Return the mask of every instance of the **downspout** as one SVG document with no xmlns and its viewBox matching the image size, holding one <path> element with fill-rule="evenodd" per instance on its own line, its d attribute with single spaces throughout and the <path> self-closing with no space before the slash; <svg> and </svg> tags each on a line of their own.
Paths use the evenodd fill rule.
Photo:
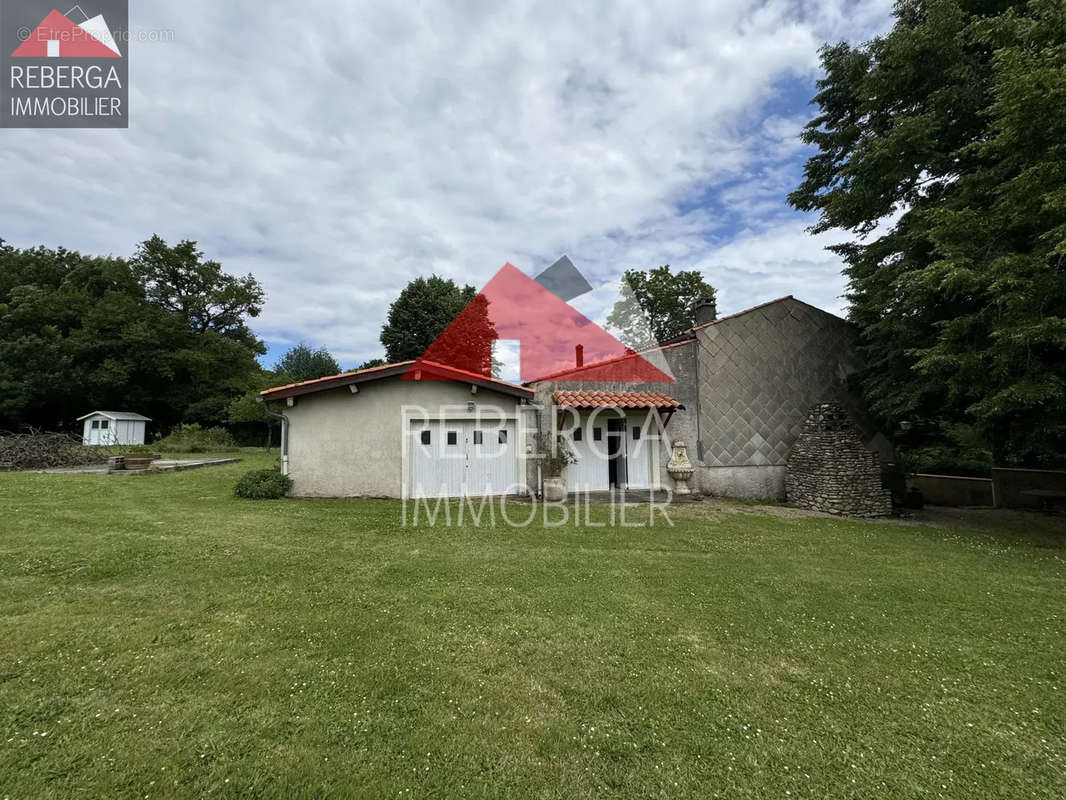
<svg viewBox="0 0 1066 800">
<path fill-rule="evenodd" d="M 535 405 L 535 417 L 536 425 L 535 448 L 538 452 L 534 454 L 537 461 L 537 472 L 535 496 L 537 500 L 543 498 L 543 478 L 542 474 L 543 466 L 540 456 L 539 449 L 541 438 L 540 434 L 542 429 L 541 420 L 541 409 L 539 403 Z"/>
<path fill-rule="evenodd" d="M 284 476 L 289 474 L 288 439 L 288 434 L 290 422 L 288 417 L 284 413 L 272 411 L 262 396 L 256 398 L 257 403 L 262 404 L 265 412 L 270 415 L 280 419 L 282 421 L 281 428 L 281 440 L 280 444 L 281 456 L 281 472 Z"/>
</svg>

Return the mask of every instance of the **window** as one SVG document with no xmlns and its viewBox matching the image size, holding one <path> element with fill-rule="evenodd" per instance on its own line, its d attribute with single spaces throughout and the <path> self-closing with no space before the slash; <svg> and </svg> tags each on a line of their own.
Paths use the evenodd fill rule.
<svg viewBox="0 0 1066 800">
<path fill-rule="evenodd" d="M 634 441 L 640 440 L 641 436 L 641 430 L 639 426 L 634 426 L 632 429 L 632 437 Z"/>
<path fill-rule="evenodd" d="M 431 430 L 422 430 L 420 436 L 421 444 L 426 445 L 431 445 Z"/>
<path fill-rule="evenodd" d="M 103 429 L 108 429 L 109 427 L 109 420 L 103 420 L 101 421 L 100 422 L 100 428 Z"/>
<path fill-rule="evenodd" d="M 507 437 L 508 433 L 507 430 L 499 430 L 499 436 L 498 440 L 499 444 L 507 444 Z"/>
<path fill-rule="evenodd" d="M 602 428 L 598 427 L 594 427 L 593 432 L 593 441 L 602 441 Z"/>
<path fill-rule="evenodd" d="M 483 431 L 479 430 L 475 430 L 473 436 L 473 443 L 476 445 L 483 445 Z"/>
<path fill-rule="evenodd" d="M 447 431 L 447 443 L 449 446 L 453 446 L 457 445 L 457 431 Z"/>
<path fill-rule="evenodd" d="M 580 427 L 575 427 L 573 434 L 573 442 L 581 442 L 583 439 L 583 429 Z"/>
<path fill-rule="evenodd" d="M 95 430 L 95 429 L 99 429 L 100 425 L 100 421 L 98 420 L 93 420 L 91 424 L 91 428 Z"/>
</svg>

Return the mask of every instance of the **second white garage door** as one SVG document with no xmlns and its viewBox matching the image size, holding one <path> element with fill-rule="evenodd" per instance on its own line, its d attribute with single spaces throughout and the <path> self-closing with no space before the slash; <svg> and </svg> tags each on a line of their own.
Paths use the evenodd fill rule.
<svg viewBox="0 0 1066 800">
<path fill-rule="evenodd" d="M 512 494 L 517 491 L 515 421 L 484 423 L 470 420 L 412 421 L 409 433 L 408 464 L 408 490 L 411 497 L 443 497 Z"/>
</svg>

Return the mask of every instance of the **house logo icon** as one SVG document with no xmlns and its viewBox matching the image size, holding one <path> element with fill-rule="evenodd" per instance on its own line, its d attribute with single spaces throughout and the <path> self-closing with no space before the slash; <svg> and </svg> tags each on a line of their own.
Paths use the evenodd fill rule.
<svg viewBox="0 0 1066 800">
<path fill-rule="evenodd" d="M 76 5 L 64 14 L 54 8 L 11 54 L 11 58 L 101 58 L 122 59 L 121 54 L 111 30 L 102 14 L 91 17 Z M 84 18 L 76 24 L 71 16 Z"/>
</svg>

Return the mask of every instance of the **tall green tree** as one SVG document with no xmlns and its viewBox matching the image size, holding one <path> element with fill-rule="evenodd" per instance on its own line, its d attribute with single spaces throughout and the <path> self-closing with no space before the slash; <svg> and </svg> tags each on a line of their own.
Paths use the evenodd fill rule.
<svg viewBox="0 0 1066 800">
<path fill-rule="evenodd" d="M 392 362 L 411 360 L 419 358 L 450 324 L 477 295 L 476 289 L 470 285 L 460 287 L 454 281 L 434 275 L 427 278 L 417 278 L 409 282 L 389 309 L 387 320 L 381 332 L 380 340 L 385 349 L 387 361 Z"/>
<path fill-rule="evenodd" d="M 212 425 L 225 422 L 232 398 L 242 393 L 249 379 L 260 369 L 254 358 L 265 353 L 265 348 L 249 328 L 245 320 L 259 316 L 266 293 L 252 275 L 240 277 L 224 273 L 219 262 L 207 259 L 194 241 L 184 240 L 171 247 L 158 236 L 153 236 L 138 247 L 129 264 L 150 305 L 168 313 L 169 319 L 182 321 L 189 335 L 184 337 L 183 347 L 174 352 L 175 372 L 186 377 L 178 390 L 177 403 L 183 407 L 181 421 Z"/>
<path fill-rule="evenodd" d="M 341 372 L 341 368 L 335 358 L 324 347 L 316 349 L 305 343 L 300 343 L 287 351 L 274 367 L 274 372 L 287 377 L 292 382 L 300 382 L 335 375 Z"/>
<path fill-rule="evenodd" d="M 843 43 L 825 47 L 816 99 L 820 112 L 806 127 L 802 139 L 818 149 L 807 163 L 803 182 L 789 197 L 796 208 L 820 213 L 812 231 L 843 230 L 854 236 L 834 249 L 845 259 L 852 319 L 859 325 L 868 367 L 863 382 L 868 403 L 888 422 L 917 420 L 936 429 L 969 426 L 984 438 L 997 461 L 1036 464 L 1060 462 L 1066 452 L 1066 7 L 1060 0 L 900 0 L 893 31 L 859 47 Z"/>
<path fill-rule="evenodd" d="M 171 247 L 157 234 L 139 245 L 130 263 L 131 269 L 144 288 L 148 301 L 182 317 L 193 331 L 201 334 L 211 331 L 236 338 L 254 340 L 244 320 L 259 316 L 265 295 L 262 287 L 252 275 L 236 276 L 223 272 L 220 262 L 206 259 L 194 241 L 184 240 Z"/>
<path fill-rule="evenodd" d="M 637 350 L 653 346 L 683 332 L 694 324 L 695 310 L 702 302 L 716 300 L 716 290 L 706 282 L 699 270 L 683 270 L 673 273 L 669 264 L 645 271 L 634 269 L 627 270 L 623 276 L 620 299 L 616 302 L 607 319 L 607 326 L 617 334 L 623 343 Z"/>
</svg>

